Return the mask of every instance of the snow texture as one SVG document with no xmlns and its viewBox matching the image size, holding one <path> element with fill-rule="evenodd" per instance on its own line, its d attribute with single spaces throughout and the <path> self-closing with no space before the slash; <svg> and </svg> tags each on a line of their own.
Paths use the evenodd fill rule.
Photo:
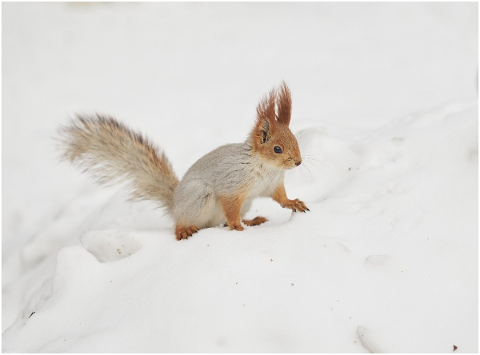
<svg viewBox="0 0 480 355">
<path fill-rule="evenodd" d="M 478 352 L 478 107 L 476 95 L 477 51 L 477 3 L 379 4 L 341 3 L 265 4 L 5 3 L 3 7 L 3 352 L 453 352 Z M 175 241 L 172 222 L 150 202 L 128 203 L 123 189 L 101 187 L 66 164 L 59 163 L 53 139 L 56 127 L 76 112 L 101 112 L 115 115 L 128 125 L 141 130 L 164 148 L 180 177 L 196 159 L 223 143 L 243 141 L 253 123 L 257 99 L 284 78 L 291 88 L 293 99 L 292 131 L 296 134 L 305 163 L 286 174 L 287 196 L 304 200 L 312 212 L 292 214 L 269 199 L 257 199 L 247 217 L 266 216 L 269 222 L 240 232 L 221 227 L 206 229 L 185 241 Z"/>
</svg>

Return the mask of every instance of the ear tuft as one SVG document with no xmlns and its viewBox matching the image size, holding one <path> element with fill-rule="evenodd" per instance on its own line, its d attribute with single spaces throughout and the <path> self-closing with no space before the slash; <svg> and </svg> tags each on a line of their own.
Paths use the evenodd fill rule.
<svg viewBox="0 0 480 355">
<path fill-rule="evenodd" d="M 257 133 L 260 137 L 260 143 L 266 143 L 270 139 L 274 132 L 276 125 L 275 103 L 276 97 L 276 92 L 273 88 L 269 93 L 262 98 L 257 106 L 257 116 L 256 129 Z"/>
<path fill-rule="evenodd" d="M 274 134 L 279 124 L 288 126 L 290 122 L 291 111 L 292 103 L 290 90 L 283 80 L 278 89 L 273 89 L 261 99 L 256 108 L 257 114 L 256 124 L 254 129 L 252 132 L 257 138 L 259 143 L 263 144 L 269 141 Z"/>
<path fill-rule="evenodd" d="M 273 88 L 269 93 L 262 98 L 257 106 L 257 122 L 259 123 L 265 119 L 266 119 L 270 122 L 270 126 L 273 126 L 276 120 L 275 110 L 275 106 L 276 92 Z"/>
<path fill-rule="evenodd" d="M 282 81 L 278 92 L 277 101 L 277 107 L 278 111 L 277 120 L 280 123 L 288 126 L 290 122 L 291 114 L 292 102 L 291 97 L 291 93 L 285 81 Z"/>
</svg>

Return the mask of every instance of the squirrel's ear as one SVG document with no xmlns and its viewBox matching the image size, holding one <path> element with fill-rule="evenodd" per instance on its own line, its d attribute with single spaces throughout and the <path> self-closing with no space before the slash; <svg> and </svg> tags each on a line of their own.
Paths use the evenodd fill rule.
<svg viewBox="0 0 480 355">
<path fill-rule="evenodd" d="M 276 93 L 274 89 L 272 89 L 269 94 L 264 96 L 261 100 L 257 106 L 257 120 L 255 128 L 257 136 L 259 136 L 261 143 L 266 143 L 270 139 L 273 134 L 275 130 L 276 125 L 275 104 Z"/>
<path fill-rule="evenodd" d="M 260 144 L 266 143 L 270 140 L 273 134 L 271 125 L 269 120 L 267 119 L 263 119 L 257 124 L 256 129 L 257 130 L 256 134 L 259 139 Z"/>
<path fill-rule="evenodd" d="M 288 87 L 284 81 L 283 81 L 279 89 L 277 100 L 278 113 L 277 117 L 277 121 L 280 123 L 288 126 L 290 122 L 291 114 L 292 102 L 291 97 L 291 93 Z"/>
</svg>

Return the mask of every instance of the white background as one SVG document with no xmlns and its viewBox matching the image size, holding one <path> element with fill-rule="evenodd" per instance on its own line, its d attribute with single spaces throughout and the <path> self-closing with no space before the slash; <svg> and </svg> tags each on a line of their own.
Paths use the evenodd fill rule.
<svg viewBox="0 0 480 355">
<path fill-rule="evenodd" d="M 151 246 L 173 238 L 172 223 L 147 202 L 130 206 L 121 190 L 102 188 L 64 163 L 59 163 L 54 141 L 55 130 L 76 112 L 110 114 L 145 133 L 164 149 L 180 177 L 196 159 L 221 144 L 243 141 L 251 128 L 258 98 L 285 79 L 293 93 L 292 129 L 305 149 L 315 146 L 309 171 L 305 168 L 289 175 L 291 190 L 320 211 L 325 197 L 354 196 L 336 211 L 327 210 L 340 224 L 371 221 L 372 231 L 380 229 L 381 220 L 369 220 L 371 215 L 346 216 L 365 195 L 375 200 L 376 171 L 367 170 L 399 156 L 411 157 L 405 177 L 411 180 L 416 201 L 384 199 L 377 212 L 390 207 L 404 212 L 412 224 L 420 209 L 427 214 L 441 206 L 454 206 L 466 220 L 457 219 L 446 207 L 431 215 L 443 231 L 458 224 L 464 227 L 465 250 L 476 250 L 477 210 L 476 106 L 478 19 L 476 3 L 384 3 L 263 3 L 163 4 L 153 3 L 3 3 L 3 74 L 3 187 L 2 259 L 3 263 L 3 331 L 16 320 L 22 324 L 34 310 L 40 319 L 43 305 L 58 315 L 61 301 L 70 301 L 84 311 L 73 295 L 55 302 L 51 286 L 59 248 L 80 244 L 80 238 L 89 231 L 128 227 L 127 237 Z M 320 342 L 315 334 L 300 335 L 286 325 L 277 325 L 294 338 L 289 346 L 269 336 L 228 341 L 239 330 L 233 326 L 213 343 L 200 343 L 201 336 L 191 336 L 192 348 L 182 348 L 174 336 L 158 344 L 149 343 L 151 337 L 118 349 L 134 351 L 198 350 L 215 351 L 363 351 L 367 349 L 342 347 L 345 325 L 341 322 L 333 324 L 339 332 Z M 376 346 L 385 351 L 451 351 L 439 345 L 449 331 L 421 340 L 388 341 L 388 335 L 403 333 L 380 324 L 385 311 L 377 310 L 357 329 L 388 329 Z M 51 343 L 54 350 L 108 351 L 124 334 L 111 327 L 106 314 L 102 327 L 112 330 L 110 340 L 98 343 L 85 335 L 70 345 Z M 273 221 L 262 229 L 249 229 L 248 233 L 275 234 L 271 229 L 288 220 L 289 214 L 264 200 L 257 207 Z M 421 179 L 422 160 L 440 163 L 446 155 L 428 149 L 437 145 L 452 157 L 449 166 Z M 393 139 L 403 128 L 414 144 L 391 155 L 381 139 Z M 476 253 L 458 274 L 442 275 L 444 282 L 470 271 L 472 277 L 465 280 L 468 290 L 476 293 Z M 324 215 L 312 213 L 308 224 L 326 238 L 338 238 L 339 225 L 327 226 L 318 222 Z M 228 250 L 238 250 L 237 263 L 248 265 L 257 245 L 224 245 L 216 256 Z M 221 235 L 223 244 L 230 234 L 221 229 L 204 231 L 185 243 L 209 244 Z M 3 342 L 16 351 L 32 331 L 13 327 Z M 365 231 L 358 230 L 364 245 L 353 244 L 370 250 L 352 252 L 360 261 L 368 257 L 380 239 L 369 239 Z M 475 330 L 463 340 L 469 351 L 476 351 L 476 324 L 470 319 L 455 327 Z M 319 265 L 305 257 L 292 260 L 291 269 L 303 274 Z M 399 261 L 402 250 L 410 256 L 413 244 L 396 250 L 386 234 L 382 240 L 392 259 Z M 354 165 L 370 173 L 346 186 L 345 171 Z M 473 167 L 459 166 L 453 152 L 464 148 L 471 153 Z M 441 179 L 435 193 L 422 195 L 418 182 Z M 59 331 L 43 318 L 44 339 L 57 339 Z M 132 266 L 132 277 L 154 284 L 152 275 Z M 218 332 L 206 313 L 202 326 L 206 335 Z M 289 222 L 300 229 L 290 235 L 291 239 L 306 229 L 297 216 Z M 446 197 L 435 203 L 431 199 L 455 189 L 461 197 Z M 428 319 L 429 324 L 449 324 L 455 312 L 442 319 Z M 409 129 L 435 123 L 441 124 L 420 134 Z M 246 330 L 261 321 L 253 316 L 241 323 Z M 142 313 L 134 311 L 119 322 L 126 325 Z M 426 268 L 426 264 L 411 262 L 413 275 Z M 291 309 L 299 300 L 292 297 L 291 302 L 273 310 Z M 180 244 L 172 242 L 171 251 L 181 259 Z M 92 252 L 93 243 L 87 238 L 81 241 L 84 248 Z M 263 311 L 262 302 L 267 293 L 260 293 L 254 300 Z M 138 230 L 156 230 L 143 241 Z M 148 323 L 138 325 L 136 331 L 147 335 Z M 41 349 L 46 344 L 31 342 L 29 351 Z M 433 307 L 439 312 L 445 308 L 442 297 Z M 198 287 L 198 278 L 179 287 Z M 297 242 L 306 249 L 312 248 L 309 239 Z M 207 266 L 199 269 L 215 278 L 215 272 Z M 468 302 L 458 306 L 477 315 Z M 232 244 L 248 242 L 240 236 L 231 239 Z M 335 253 L 322 255 L 336 265 Z M 422 233 L 431 231 L 431 225 L 419 226 Z M 430 250 L 432 258 L 440 260 L 445 257 Z M 448 254 L 451 244 L 436 249 Z M 118 240 L 114 231 L 102 237 Z M 391 183 L 392 175 L 382 175 L 385 183 Z M 176 307 L 168 303 L 162 314 Z M 66 283 L 55 279 L 61 290 Z M 103 290 L 102 285 L 92 286 L 92 290 Z M 457 175 L 467 177 L 460 185 Z M 382 290 L 381 285 L 371 286 L 374 291 Z M 463 247 L 455 255 L 462 259 Z M 385 277 L 398 286 L 393 276 Z M 354 331 L 351 342 L 359 341 Z M 219 295 L 228 291 L 219 286 Z M 256 289 L 250 284 L 247 294 Z M 413 278 L 413 285 L 423 283 Z"/>
</svg>

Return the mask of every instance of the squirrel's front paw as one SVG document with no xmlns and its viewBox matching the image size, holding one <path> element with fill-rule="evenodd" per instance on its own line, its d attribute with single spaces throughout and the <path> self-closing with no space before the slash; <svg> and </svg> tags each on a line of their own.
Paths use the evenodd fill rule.
<svg viewBox="0 0 480 355">
<path fill-rule="evenodd" d="M 291 209 L 294 212 L 298 211 L 303 212 L 310 211 L 307 207 L 304 202 L 298 199 L 294 199 L 296 200 L 290 200 L 286 203 L 282 204 L 282 207 Z"/>
</svg>

